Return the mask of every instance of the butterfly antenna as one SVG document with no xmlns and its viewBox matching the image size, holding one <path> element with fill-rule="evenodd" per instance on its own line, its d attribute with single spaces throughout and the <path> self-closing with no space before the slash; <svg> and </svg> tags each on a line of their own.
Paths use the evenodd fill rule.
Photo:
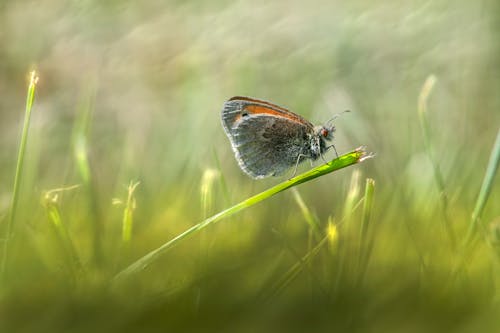
<svg viewBox="0 0 500 333">
<path fill-rule="evenodd" d="M 337 118 L 341 116 L 342 114 L 347 113 L 352 111 L 349 110 L 345 110 L 341 112 L 336 114 L 330 119 L 325 123 L 329 126 L 330 126 L 333 121 Z"/>
</svg>

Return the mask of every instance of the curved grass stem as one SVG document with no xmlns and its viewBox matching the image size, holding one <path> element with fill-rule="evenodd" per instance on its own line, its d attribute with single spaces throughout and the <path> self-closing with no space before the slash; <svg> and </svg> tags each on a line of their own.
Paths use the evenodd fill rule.
<svg viewBox="0 0 500 333">
<path fill-rule="evenodd" d="M 175 246 L 182 240 L 200 231 L 206 227 L 234 214 L 246 208 L 248 208 L 278 193 L 321 176 L 363 161 L 374 156 L 371 154 L 367 154 L 364 148 L 362 147 L 337 158 L 324 165 L 321 165 L 291 179 L 285 181 L 265 191 L 255 195 L 231 207 L 216 214 L 193 226 L 139 259 L 117 274 L 113 280 L 116 281 L 139 272 L 155 261 L 168 250 Z"/>
</svg>

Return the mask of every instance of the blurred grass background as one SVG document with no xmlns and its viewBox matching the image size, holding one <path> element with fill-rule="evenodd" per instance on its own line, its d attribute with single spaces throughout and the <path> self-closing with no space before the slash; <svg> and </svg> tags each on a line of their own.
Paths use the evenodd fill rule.
<svg viewBox="0 0 500 333">
<path fill-rule="evenodd" d="M 63 1 L 57 0 L 23 1 L 0 1 L 0 219 L 3 230 L 8 216 L 29 71 L 35 68 L 40 75 L 30 129 L 18 211 L 0 297 L 0 329 L 4 332 L 216 331 L 239 332 L 271 331 L 454 332 L 498 331 L 499 327 L 500 192 L 497 180 L 481 218 L 479 237 L 472 248 L 461 248 L 500 123 L 500 7 L 497 1 L 265 1 Z M 317 124 L 346 109 L 354 111 L 337 119 L 336 147 L 340 154 L 363 144 L 378 155 L 375 159 L 304 185 L 297 189 L 311 215 L 306 214 L 289 191 L 203 231 L 171 251 L 150 267 L 117 286 L 110 286 L 110 279 L 127 265 L 199 221 L 278 182 L 279 178 L 254 182 L 239 170 L 219 120 L 223 101 L 237 94 L 267 99 L 301 114 Z M 418 97 L 425 81 L 432 74 L 438 78 L 427 103 L 431 140 L 443 177 L 449 207 L 444 211 L 418 117 Z M 320 242 L 307 220 L 313 218 L 324 233 L 330 220 L 337 235 L 310 260 L 302 263 L 302 271 L 289 283 L 276 287 L 286 273 Z M 374 178 L 376 186 L 366 245 L 360 243 L 363 192 L 366 177 Z M 56 207 L 70 240 L 68 245 L 53 227 L 49 207 Z M 123 240 L 122 225 L 125 206 L 133 224 L 130 240 Z M 364 270 L 358 264 L 359 251 L 369 253 Z M 448 219 L 457 242 L 451 241 L 443 222 Z M 140 181 L 128 202 L 128 185 Z M 77 184 L 81 186 L 56 193 L 47 191 Z"/>
</svg>

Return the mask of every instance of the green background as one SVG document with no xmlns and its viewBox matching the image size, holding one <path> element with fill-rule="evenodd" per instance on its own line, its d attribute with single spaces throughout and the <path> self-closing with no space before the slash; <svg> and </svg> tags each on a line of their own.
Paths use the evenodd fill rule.
<svg viewBox="0 0 500 333">
<path fill-rule="evenodd" d="M 29 71 L 36 68 L 39 78 L 31 122 L 17 216 L 0 297 L 0 329 L 5 332 L 174 331 L 254 332 L 258 331 L 461 332 L 494 331 L 499 328 L 500 190 L 497 179 L 483 212 L 478 239 L 470 249 L 462 247 L 500 122 L 500 8 L 496 1 L 136 1 L 5 1 L 0 2 L 0 219 L 3 231 L 8 219 Z M 364 144 L 376 158 L 297 187 L 323 235 L 330 221 L 336 225 L 337 236 L 305 263 L 300 261 L 319 241 L 290 190 L 196 234 L 143 271 L 116 286 L 109 280 L 125 266 L 207 217 L 281 181 L 288 176 L 255 181 L 241 173 L 219 120 L 223 102 L 234 95 L 258 97 L 288 108 L 319 125 L 343 110 L 352 110 L 336 120 L 335 146 L 340 155 Z M 418 96 L 429 74 L 438 78 L 427 103 L 433 153 L 443 176 L 448 206 L 444 209 L 418 117 Z M 75 272 L 49 218 L 46 191 L 77 184 L 82 186 L 58 193 L 56 204 L 81 266 Z M 375 179 L 375 195 L 366 244 L 359 239 L 362 216 L 364 186 L 366 177 Z M 131 241 L 121 241 L 122 223 L 128 184 L 137 181 Z M 86 183 L 77 153 L 84 146 L 92 179 Z M 290 282 L 282 283 L 287 271 L 297 263 L 303 268 Z M 361 247 L 369 256 L 364 270 L 357 264 Z M 305 162 L 298 172 L 311 168 Z"/>
</svg>

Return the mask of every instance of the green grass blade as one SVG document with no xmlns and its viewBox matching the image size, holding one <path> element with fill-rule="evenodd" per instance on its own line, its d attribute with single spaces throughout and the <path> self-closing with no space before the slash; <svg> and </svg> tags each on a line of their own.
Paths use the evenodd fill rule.
<svg viewBox="0 0 500 333">
<path fill-rule="evenodd" d="M 350 224 L 351 218 L 354 211 L 354 207 L 358 204 L 359 200 L 360 186 L 360 180 L 361 174 L 360 170 L 354 170 L 352 174 L 349 189 L 345 200 L 342 220 L 348 227 Z"/>
<path fill-rule="evenodd" d="M 298 191 L 294 188 L 293 190 L 292 188 L 292 193 L 296 202 L 299 207 L 304 218 L 312 231 L 317 238 L 321 237 L 321 233 L 320 226 L 319 222 L 317 218 L 311 211 L 304 201 L 302 197 Z"/>
<path fill-rule="evenodd" d="M 372 213 L 373 201 L 375 185 L 375 181 L 371 178 L 367 178 L 366 181 L 364 199 L 363 212 L 362 223 L 360 231 L 360 237 L 359 260 L 358 259 L 359 267 L 359 283 L 361 283 L 364 277 L 364 276 L 370 255 L 371 244 L 370 246 L 368 236 L 368 231 L 370 219 Z"/>
<path fill-rule="evenodd" d="M 176 245 L 182 240 L 203 229 L 208 226 L 234 214 L 244 209 L 252 206 L 278 193 L 321 176 L 363 161 L 374 156 L 370 154 L 367 154 L 363 147 L 355 150 L 337 158 L 324 165 L 321 165 L 291 179 L 285 181 L 265 191 L 251 197 L 193 226 L 162 245 L 158 248 L 150 252 L 133 263 L 115 276 L 115 281 L 138 272 L 142 270 L 156 260 L 169 249 Z"/>
<path fill-rule="evenodd" d="M 219 183 L 224 200 L 225 203 L 228 204 L 230 203 L 230 196 L 229 191 L 224 174 L 222 171 L 221 164 L 215 149 L 213 151 L 213 156 L 216 167 L 216 169 L 218 172 L 219 178 L 218 176 Z"/>
<path fill-rule="evenodd" d="M 288 269 L 288 271 L 279 279 L 277 281 L 271 288 L 270 293 L 264 296 L 264 299 L 268 300 L 280 294 L 303 270 L 307 268 L 306 265 L 308 263 L 317 255 L 324 245 L 328 244 L 329 236 L 327 235 L 313 248 Z"/>
<path fill-rule="evenodd" d="M 83 272 L 83 267 L 71 237 L 68 229 L 61 216 L 60 207 L 60 197 L 63 192 L 69 191 L 78 188 L 80 185 L 75 185 L 63 188 L 55 189 L 45 192 L 42 198 L 42 204 L 45 209 L 47 216 L 47 218 L 53 227 L 56 236 L 60 245 L 60 253 L 62 257 L 65 257 L 69 270 L 75 281 L 78 279 L 79 273 Z"/>
<path fill-rule="evenodd" d="M 270 292 L 264 296 L 264 299 L 269 299 L 279 294 L 286 289 L 289 284 L 305 269 L 307 268 L 306 266 L 320 251 L 324 245 L 329 245 L 331 250 L 333 250 L 333 246 L 337 245 L 338 239 L 338 231 L 336 225 L 330 220 L 327 227 L 326 231 L 326 235 L 312 248 L 283 274 L 284 275 L 275 282 L 271 287 Z"/>
<path fill-rule="evenodd" d="M 88 145 L 91 128 L 91 120 L 94 109 L 94 104 L 96 96 L 95 83 L 90 83 L 89 91 L 83 97 L 78 108 L 78 118 L 75 123 L 73 133 L 73 152 L 77 169 L 83 183 L 83 189 L 87 198 L 91 216 L 92 238 L 92 250 L 93 261 L 96 266 L 101 266 L 103 258 L 102 240 L 103 236 L 103 223 L 101 215 L 101 210 L 99 200 L 99 194 L 95 186 L 95 180 L 92 175 L 91 164 L 89 158 L 89 149 Z"/>
<path fill-rule="evenodd" d="M 203 174 L 201 182 L 200 191 L 200 201 L 202 213 L 203 218 L 207 218 L 213 208 L 214 186 L 215 181 L 219 176 L 219 171 L 212 169 L 206 169 Z"/>
<path fill-rule="evenodd" d="M 26 148 L 33 104 L 34 100 L 36 87 L 39 78 L 36 74 L 36 71 L 31 71 L 30 82 L 28 88 L 25 111 L 25 115 L 17 161 L 17 162 L 14 180 L 13 195 L 11 202 L 4 239 L 0 274 L 1 274 L 3 278 L 8 258 L 8 252 L 9 244 L 16 218 L 19 198 L 19 191 L 22 178 Z"/>
<path fill-rule="evenodd" d="M 362 223 L 360 233 L 360 241 L 363 245 L 366 241 L 369 223 L 370 220 L 373 203 L 374 190 L 375 186 L 375 182 L 372 178 L 367 178 L 366 181 L 364 198 L 363 213 Z"/>
<path fill-rule="evenodd" d="M 140 182 L 130 183 L 127 189 L 127 200 L 125 204 L 122 221 L 122 243 L 127 245 L 130 241 L 132 236 L 133 222 L 133 216 L 136 206 L 135 191 Z"/>
<path fill-rule="evenodd" d="M 485 206 L 491 191 L 495 176 L 497 172 L 500 162 L 500 130 L 499 128 L 494 146 L 492 150 L 487 168 L 477 200 L 473 211 L 469 229 L 466 239 L 466 244 L 471 241 L 475 232 Z"/>
</svg>

